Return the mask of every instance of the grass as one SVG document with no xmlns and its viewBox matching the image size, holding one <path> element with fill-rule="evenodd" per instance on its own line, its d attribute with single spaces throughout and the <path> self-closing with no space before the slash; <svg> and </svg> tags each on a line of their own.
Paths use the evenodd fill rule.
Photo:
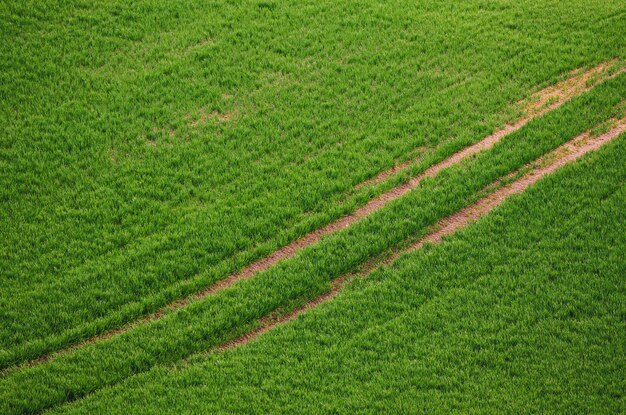
<svg viewBox="0 0 626 415">
<path fill-rule="evenodd" d="M 420 413 L 424 412 L 623 413 L 624 332 L 623 272 L 626 225 L 623 214 L 626 198 L 624 162 L 626 155 L 626 134 L 615 142 L 543 180 L 523 194 L 504 203 L 491 214 L 438 245 L 405 255 L 397 262 L 358 282 L 331 302 L 241 348 L 211 354 L 175 368 L 158 368 L 59 409 L 52 413 L 173 413 L 182 411 L 221 413 Z"/>
<path fill-rule="evenodd" d="M 201 288 L 362 203 L 364 195 L 339 204 L 354 185 L 388 167 L 422 146 L 452 151 L 489 133 L 513 112 L 511 104 L 572 69 L 625 55 L 623 4 L 618 1 L 590 2 L 579 0 L 565 6 L 558 2 L 433 2 L 316 2 L 142 1 L 132 3 L 79 1 L 15 2 L 0 4 L 0 229 L 0 277 L 0 366 L 5 367 L 28 356 L 44 353 L 122 324 Z"/>
<path fill-rule="evenodd" d="M 134 329 L 124 334 L 88 346 L 32 368 L 19 369 L 0 380 L 0 401 L 4 402 L 2 413 L 35 411 L 81 397 L 91 392 L 158 365 L 167 365 L 233 338 L 255 326 L 258 319 L 277 309 L 288 310 L 328 289 L 329 281 L 354 269 L 367 260 L 422 234 L 441 218 L 460 209 L 475 199 L 487 185 L 606 119 L 623 113 L 622 101 L 626 91 L 626 73 L 597 87 L 593 90 L 528 125 L 505 139 L 490 150 L 445 171 L 438 177 L 425 181 L 419 189 L 398 200 L 348 229 L 323 239 L 320 243 L 304 250 L 293 259 L 287 260 L 249 280 L 193 304 L 160 320 Z"/>
<path fill-rule="evenodd" d="M 15 366 L 125 324 L 204 287 L 364 204 L 367 200 L 490 133 L 518 115 L 516 103 L 574 70 L 615 59 L 622 68 L 626 58 L 626 6 L 618 0 L 440 2 L 432 0 L 379 2 L 182 0 L 29 1 L 0 3 L 0 370 L 0 413 L 29 413 L 49 409 L 103 412 L 219 411 L 315 412 L 315 400 L 326 402 L 322 410 L 410 412 L 414 409 L 471 412 L 490 402 L 494 411 L 537 412 L 624 411 L 620 387 L 623 310 L 617 276 L 623 261 L 615 252 L 623 249 L 624 171 L 624 139 L 540 185 L 450 242 L 404 258 L 400 263 L 351 286 L 338 300 L 240 350 L 205 354 L 214 347 L 258 326 L 262 317 L 288 311 L 326 291 L 334 279 L 424 234 L 435 222 L 482 196 L 486 186 L 577 135 L 625 112 L 626 74 L 620 75 L 513 134 L 492 149 L 447 170 L 380 211 L 253 278 L 120 335 L 88 345 L 32 367 Z M 357 184 L 424 151 L 422 161 L 379 185 L 354 190 Z"/>
</svg>

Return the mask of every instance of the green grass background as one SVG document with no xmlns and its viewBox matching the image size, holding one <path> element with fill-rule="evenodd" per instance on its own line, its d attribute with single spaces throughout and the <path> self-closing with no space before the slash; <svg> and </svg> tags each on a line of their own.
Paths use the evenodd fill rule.
<svg viewBox="0 0 626 415">
<path fill-rule="evenodd" d="M 625 56 L 625 7 L 622 1 L 516 1 L 420 2 L 241 1 L 167 1 L 116 1 L 12 1 L 0 3 L 0 278 L 0 352 L 6 357 L 25 348 L 42 352 L 121 324 L 198 289 L 362 203 L 363 196 L 339 205 L 354 185 L 401 160 L 414 156 L 419 147 L 440 147 L 448 153 L 487 134 L 512 115 L 511 104 L 575 68 Z"/>
</svg>

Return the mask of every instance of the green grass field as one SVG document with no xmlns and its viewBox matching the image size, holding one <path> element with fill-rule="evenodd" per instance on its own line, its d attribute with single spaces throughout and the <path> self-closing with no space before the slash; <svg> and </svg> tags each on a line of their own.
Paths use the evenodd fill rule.
<svg viewBox="0 0 626 415">
<path fill-rule="evenodd" d="M 193 412 L 228 413 L 250 412 L 261 413 L 379 413 L 475 411 L 529 413 L 553 412 L 618 413 L 624 411 L 624 313 L 623 248 L 626 244 L 624 210 L 626 206 L 625 135 L 615 144 L 552 177 L 443 244 L 403 257 L 398 263 L 361 281 L 334 301 L 289 325 L 281 327 L 248 346 L 217 354 L 174 369 L 158 369 L 60 409 L 59 413 Z"/>
<path fill-rule="evenodd" d="M 45 410 L 92 413 L 300 413 L 497 412 L 626 413 L 625 316 L 626 136 L 564 167 L 443 242 L 414 252 L 364 277 L 351 279 L 336 297 L 247 343 L 221 352 L 215 349 L 313 301 L 344 276 L 358 271 L 432 232 L 438 222 L 497 189 L 494 184 L 587 130 L 600 134 L 626 113 L 626 5 L 621 1 L 392 1 L 304 2 L 272 1 L 94 1 L 0 2 L 0 381 L 0 413 L 37 413 Z M 478 154 L 454 164 L 382 208 L 243 281 L 146 320 L 141 318 L 202 290 L 313 231 L 342 217 L 520 117 L 520 103 L 542 89 L 602 63 L 608 68 L 602 79 L 585 79 L 587 88 Z M 378 184 L 359 185 L 391 167 L 416 159 L 415 163 Z"/>
</svg>

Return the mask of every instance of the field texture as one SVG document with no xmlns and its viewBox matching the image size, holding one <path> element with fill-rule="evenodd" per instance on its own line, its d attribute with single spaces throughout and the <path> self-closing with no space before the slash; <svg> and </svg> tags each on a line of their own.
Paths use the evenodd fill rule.
<svg viewBox="0 0 626 415">
<path fill-rule="evenodd" d="M 390 1 L 136 1 L 84 1 L 2 2 L 0 10 L 0 413 L 77 412 L 85 413 L 242 412 L 465 412 L 485 409 L 496 412 L 626 412 L 624 335 L 626 248 L 626 5 L 621 1 Z"/>
</svg>

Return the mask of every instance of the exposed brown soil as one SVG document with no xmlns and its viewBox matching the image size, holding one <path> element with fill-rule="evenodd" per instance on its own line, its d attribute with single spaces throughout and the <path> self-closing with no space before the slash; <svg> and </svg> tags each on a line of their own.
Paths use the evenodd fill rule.
<svg viewBox="0 0 626 415">
<path fill-rule="evenodd" d="M 206 124 L 209 119 L 216 119 L 222 122 L 228 121 L 234 116 L 234 112 L 219 113 L 215 111 L 208 113 L 203 108 L 199 113 L 198 119 L 189 122 L 189 126 L 193 127 L 197 127 L 197 126 Z"/>
<path fill-rule="evenodd" d="M 425 243 L 438 243 L 446 236 L 451 234 L 475 221 L 498 206 L 513 194 L 520 193 L 546 175 L 592 151 L 596 150 L 626 131 L 626 117 L 617 122 L 608 132 L 593 138 L 589 133 L 585 133 L 575 138 L 534 162 L 530 165 L 539 167 L 534 168 L 517 180 L 496 190 L 492 193 L 476 202 L 439 222 L 434 231 L 415 243 L 402 250 L 394 252 L 385 259 L 376 263 L 369 263 L 359 275 L 363 277 L 384 265 L 389 265 L 404 253 L 422 248 Z M 305 311 L 315 307 L 335 297 L 341 290 L 348 276 L 343 276 L 333 281 L 331 290 L 312 300 L 304 305 L 277 319 L 262 319 L 258 328 L 236 339 L 219 346 L 213 350 L 221 351 L 245 344 L 278 325 L 283 324 L 296 318 Z"/>
<path fill-rule="evenodd" d="M 420 185 L 422 179 L 435 176 L 440 172 L 468 157 L 490 148 L 506 136 L 520 129 L 531 120 L 556 108 L 575 96 L 591 88 L 586 82 L 594 76 L 599 80 L 608 78 L 606 72 L 613 62 L 607 62 L 585 72 L 577 71 L 569 79 L 535 93 L 536 101 L 541 101 L 544 95 L 556 96 L 556 102 L 550 97 L 549 104 L 533 110 L 527 109 L 525 117 L 484 138 L 479 142 L 464 149 L 433 165 L 407 182 L 380 195 L 352 213 L 308 234 L 297 240 L 250 264 L 237 273 L 232 274 L 201 291 L 187 297 L 175 301 L 150 314 L 140 318 L 120 328 L 106 332 L 74 345 L 50 354 L 32 360 L 23 365 L 34 365 L 100 340 L 106 339 L 135 327 L 160 318 L 165 314 L 183 307 L 192 301 L 197 300 L 229 287 L 256 274 L 265 270 L 282 260 L 293 257 L 298 251 L 315 243 L 325 236 L 348 227 L 359 220 L 382 208 L 389 202 L 399 198 Z M 200 121 L 204 122 L 209 118 L 215 117 L 226 122 L 233 114 L 218 114 L 201 112 Z M 396 167 L 376 176 L 386 178 L 399 169 Z"/>
</svg>

